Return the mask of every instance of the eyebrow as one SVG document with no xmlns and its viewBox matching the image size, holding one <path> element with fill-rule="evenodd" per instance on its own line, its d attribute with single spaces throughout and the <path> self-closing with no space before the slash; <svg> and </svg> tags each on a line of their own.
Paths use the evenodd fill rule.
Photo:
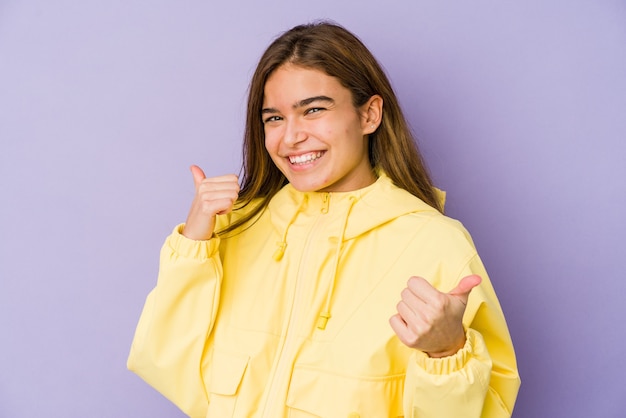
<svg viewBox="0 0 626 418">
<path fill-rule="evenodd" d="M 319 95 L 321 96 L 315 96 L 301 100 L 295 103 L 292 107 L 295 109 L 307 106 L 315 102 L 326 102 L 330 104 L 334 104 L 335 100 L 327 96 Z M 264 108 L 261 110 L 261 114 L 274 113 L 279 113 L 278 109 L 272 108 Z"/>
</svg>

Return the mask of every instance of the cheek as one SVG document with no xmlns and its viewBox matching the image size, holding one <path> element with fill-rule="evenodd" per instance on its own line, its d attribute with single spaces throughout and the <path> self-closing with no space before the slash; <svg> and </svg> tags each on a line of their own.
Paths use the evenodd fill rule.
<svg viewBox="0 0 626 418">
<path fill-rule="evenodd" d="M 276 135 L 272 136 L 272 132 L 268 133 L 267 130 L 265 133 L 264 144 L 267 151 L 271 154 L 276 151 L 278 142 L 276 139 Z"/>
<path fill-rule="evenodd" d="M 264 144 L 266 151 L 274 163 L 274 164 L 279 165 L 280 162 L 282 158 L 278 156 L 280 141 L 277 135 L 266 134 Z"/>
</svg>

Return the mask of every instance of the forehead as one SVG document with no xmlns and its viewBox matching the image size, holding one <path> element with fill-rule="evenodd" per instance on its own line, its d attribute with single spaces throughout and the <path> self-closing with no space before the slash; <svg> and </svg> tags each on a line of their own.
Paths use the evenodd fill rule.
<svg viewBox="0 0 626 418">
<path fill-rule="evenodd" d="M 330 97 L 337 101 L 351 97 L 349 90 L 342 86 L 338 79 L 328 75 L 324 72 L 320 70 L 298 66 L 290 64 L 286 64 L 277 68 L 268 78 L 264 87 L 264 96 L 263 100 L 264 106 L 269 104 L 273 106 L 286 105 L 291 105 L 306 98 L 318 96 L 322 95 Z"/>
</svg>

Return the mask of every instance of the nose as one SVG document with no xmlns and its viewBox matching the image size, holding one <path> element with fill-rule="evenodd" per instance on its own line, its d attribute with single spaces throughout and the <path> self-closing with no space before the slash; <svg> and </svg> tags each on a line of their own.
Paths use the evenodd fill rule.
<svg viewBox="0 0 626 418">
<path fill-rule="evenodd" d="M 292 119 L 293 120 L 288 121 L 284 134 L 283 142 L 289 146 L 293 146 L 297 144 L 306 140 L 308 135 L 302 124 L 297 121 Z"/>
</svg>

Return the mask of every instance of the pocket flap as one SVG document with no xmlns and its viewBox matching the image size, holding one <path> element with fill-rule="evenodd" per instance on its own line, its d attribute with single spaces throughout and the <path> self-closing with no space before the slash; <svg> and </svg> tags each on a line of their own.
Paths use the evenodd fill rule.
<svg viewBox="0 0 626 418">
<path fill-rule="evenodd" d="M 374 377 L 355 377 L 338 375 L 319 370 L 303 368 L 295 368 L 291 379 L 287 401 L 287 407 L 303 411 L 322 417 L 346 416 L 375 417 L 403 417 L 402 401 L 404 384 L 404 374 L 392 376 Z"/>
<path fill-rule="evenodd" d="M 213 360 L 211 366 L 210 377 L 209 392 L 222 395 L 235 395 L 241 382 L 249 361 L 249 356 L 218 349 L 213 352 Z"/>
</svg>

